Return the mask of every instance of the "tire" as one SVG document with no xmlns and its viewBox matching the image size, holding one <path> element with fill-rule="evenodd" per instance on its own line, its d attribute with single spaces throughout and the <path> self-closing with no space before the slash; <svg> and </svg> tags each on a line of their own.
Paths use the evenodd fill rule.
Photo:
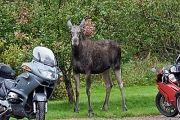
<svg viewBox="0 0 180 120">
<path fill-rule="evenodd" d="M 45 120 L 45 106 L 46 102 L 37 102 L 37 107 L 36 120 Z"/>
<path fill-rule="evenodd" d="M 173 117 L 177 115 L 178 114 L 178 110 L 177 109 L 173 107 L 171 103 L 166 102 L 164 97 L 159 91 L 158 94 L 156 96 L 156 105 L 159 111 L 164 115 L 168 117 Z"/>
<path fill-rule="evenodd" d="M 0 120 L 9 120 L 11 118 L 5 115 L 2 115 L 0 118 Z"/>
<path fill-rule="evenodd" d="M 179 114 L 180 112 L 180 96 L 178 96 L 176 100 L 176 104 Z"/>
</svg>

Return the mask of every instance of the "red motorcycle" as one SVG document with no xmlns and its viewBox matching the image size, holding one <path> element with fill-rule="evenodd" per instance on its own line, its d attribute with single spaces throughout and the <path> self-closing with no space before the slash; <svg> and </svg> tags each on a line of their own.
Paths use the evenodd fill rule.
<svg viewBox="0 0 180 120">
<path fill-rule="evenodd" d="M 176 64 L 172 65 L 169 65 L 162 68 L 163 69 L 159 71 L 157 75 L 156 84 L 158 85 L 158 89 L 159 91 L 156 96 L 156 105 L 159 111 L 164 115 L 168 117 L 173 117 L 177 115 L 180 111 L 180 86 L 179 88 L 180 82 L 180 55 L 179 55 L 176 61 Z M 152 71 L 155 72 L 156 72 L 156 69 L 153 68 Z"/>
</svg>

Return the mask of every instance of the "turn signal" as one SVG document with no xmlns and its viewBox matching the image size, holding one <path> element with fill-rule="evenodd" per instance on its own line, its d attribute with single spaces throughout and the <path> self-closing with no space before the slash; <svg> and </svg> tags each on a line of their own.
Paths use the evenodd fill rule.
<svg viewBox="0 0 180 120">
<path fill-rule="evenodd" d="M 23 69 L 27 71 L 31 71 L 31 69 L 27 66 L 22 66 Z"/>
</svg>

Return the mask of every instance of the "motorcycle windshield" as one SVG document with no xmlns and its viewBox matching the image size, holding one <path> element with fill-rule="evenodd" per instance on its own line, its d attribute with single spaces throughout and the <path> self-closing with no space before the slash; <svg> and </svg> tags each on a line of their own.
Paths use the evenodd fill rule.
<svg viewBox="0 0 180 120">
<path fill-rule="evenodd" d="M 46 65 L 52 66 L 56 66 L 56 62 L 57 63 L 53 52 L 49 49 L 45 47 L 39 46 L 37 48 L 36 46 L 33 50 L 33 53 L 34 59 L 40 62 L 41 62 Z"/>
</svg>

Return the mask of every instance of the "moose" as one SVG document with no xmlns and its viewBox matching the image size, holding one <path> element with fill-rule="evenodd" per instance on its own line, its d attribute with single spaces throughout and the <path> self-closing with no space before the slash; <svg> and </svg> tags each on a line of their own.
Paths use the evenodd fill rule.
<svg viewBox="0 0 180 120">
<path fill-rule="evenodd" d="M 78 107 L 79 103 L 80 81 L 80 74 L 84 74 L 85 75 L 86 83 L 86 92 L 88 99 L 88 116 L 92 116 L 93 115 L 93 111 L 91 105 L 90 97 L 91 93 L 90 91 L 91 85 L 91 79 L 90 75 L 93 74 L 98 74 L 102 73 L 103 78 L 106 86 L 106 95 L 104 103 L 102 110 L 107 110 L 108 108 L 108 103 L 111 90 L 113 85 L 111 80 L 110 77 L 110 68 L 112 68 L 117 79 L 118 85 L 119 86 L 122 97 L 122 110 L 125 111 L 127 110 L 125 102 L 124 94 L 123 89 L 123 82 L 121 78 L 120 59 L 121 61 L 121 49 L 118 43 L 112 40 L 101 40 L 93 41 L 83 33 L 83 28 L 85 23 L 85 19 L 83 19 L 79 25 L 72 25 L 72 24 L 70 20 L 68 20 L 67 24 L 70 29 L 71 47 L 72 45 L 71 57 L 71 61 L 73 70 L 73 74 L 75 81 L 76 89 L 76 96 L 75 103 L 74 112 L 78 112 L 79 111 Z"/>
</svg>

